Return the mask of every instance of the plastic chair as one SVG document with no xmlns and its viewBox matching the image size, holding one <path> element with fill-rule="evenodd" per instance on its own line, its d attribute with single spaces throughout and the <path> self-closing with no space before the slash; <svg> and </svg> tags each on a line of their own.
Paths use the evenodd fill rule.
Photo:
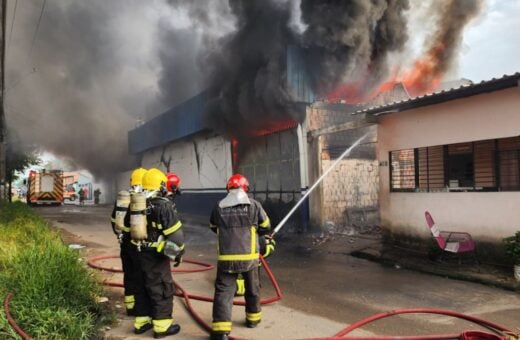
<svg viewBox="0 0 520 340">
<path fill-rule="evenodd" d="M 430 213 L 426 210 L 425 215 L 426 221 L 428 226 L 440 249 L 447 252 L 459 255 L 459 264 L 461 261 L 460 254 L 465 253 L 473 252 L 476 260 L 478 264 L 475 251 L 476 245 L 472 238 L 470 234 L 466 232 L 461 232 L 447 231 L 441 230 L 436 226 L 434 221 Z"/>
</svg>

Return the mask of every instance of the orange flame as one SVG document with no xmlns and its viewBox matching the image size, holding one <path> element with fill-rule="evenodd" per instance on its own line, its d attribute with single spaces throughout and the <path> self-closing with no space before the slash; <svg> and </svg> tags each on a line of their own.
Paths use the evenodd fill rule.
<svg viewBox="0 0 520 340">
<path fill-rule="evenodd" d="M 379 85 L 376 90 L 367 92 L 362 89 L 367 85 L 363 82 L 342 84 L 326 96 L 329 102 L 334 102 L 344 101 L 349 104 L 367 103 L 379 94 L 392 90 L 396 84 L 402 83 L 410 95 L 414 97 L 434 92 L 439 87 L 444 71 L 441 66 L 445 48 L 443 44 L 439 43 L 428 50 L 426 54 L 414 62 L 412 68 L 403 72 L 394 72 L 394 76 Z"/>
<path fill-rule="evenodd" d="M 296 127 L 298 123 L 292 119 L 281 119 L 276 121 L 266 122 L 255 128 L 250 130 L 248 134 L 251 136 L 256 137 L 264 136 L 270 134 L 290 129 Z"/>
<path fill-rule="evenodd" d="M 443 44 L 439 43 L 431 48 L 425 56 L 414 63 L 414 67 L 402 77 L 401 81 L 412 96 L 417 96 L 434 92 L 438 87 L 441 81 L 443 74 L 442 70 L 440 68 L 440 63 L 442 59 L 445 48 Z"/>
</svg>

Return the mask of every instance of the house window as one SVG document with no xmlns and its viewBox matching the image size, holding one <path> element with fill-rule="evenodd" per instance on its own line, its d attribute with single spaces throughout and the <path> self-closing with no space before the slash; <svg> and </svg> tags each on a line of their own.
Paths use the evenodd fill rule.
<svg viewBox="0 0 520 340">
<path fill-rule="evenodd" d="M 451 191 L 455 192 L 466 191 L 503 191 L 520 190 L 520 137 L 470 142 L 394 151 L 390 152 L 391 166 L 391 191 L 411 191 L 422 192 Z"/>
<path fill-rule="evenodd" d="M 520 138 L 512 138 L 502 139 L 498 141 L 498 160 L 500 172 L 500 185 L 501 189 L 507 191 L 516 190 L 520 190 L 520 175 L 519 166 Z"/>
<path fill-rule="evenodd" d="M 415 154 L 414 149 L 406 149 L 397 151 L 391 153 L 391 186 L 393 190 L 398 191 L 408 191 L 412 190 L 416 187 L 415 166 Z"/>
<path fill-rule="evenodd" d="M 447 146 L 446 168 L 447 182 L 449 188 L 474 188 L 474 162 L 473 143 L 462 143 L 460 144 L 453 144 Z"/>
</svg>

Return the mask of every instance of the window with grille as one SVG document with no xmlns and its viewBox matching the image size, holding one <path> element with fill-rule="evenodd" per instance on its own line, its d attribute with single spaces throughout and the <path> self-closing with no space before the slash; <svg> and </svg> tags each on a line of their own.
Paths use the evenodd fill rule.
<svg viewBox="0 0 520 340">
<path fill-rule="evenodd" d="M 408 191 L 423 192 L 450 191 L 454 192 L 461 191 L 509 191 L 520 190 L 520 137 L 490 140 L 399 150 L 390 152 L 390 185 L 391 191 Z"/>
</svg>

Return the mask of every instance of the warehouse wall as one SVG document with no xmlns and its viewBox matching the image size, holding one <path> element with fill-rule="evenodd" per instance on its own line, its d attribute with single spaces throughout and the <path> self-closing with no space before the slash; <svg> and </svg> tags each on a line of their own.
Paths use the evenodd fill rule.
<svg viewBox="0 0 520 340">
<path fill-rule="evenodd" d="M 225 195 L 226 182 L 231 174 L 231 147 L 229 142 L 222 137 L 208 132 L 202 132 L 188 138 L 171 143 L 163 147 L 153 149 L 143 154 L 142 165 L 146 169 L 154 167 L 166 172 L 168 168 L 179 176 L 181 180 L 182 195 L 178 197 L 177 202 L 179 211 L 192 214 L 203 215 L 208 215 L 216 202 Z"/>
<path fill-rule="evenodd" d="M 297 128 L 274 133 L 257 138 L 247 147 L 246 152 L 242 153 L 239 158 L 238 172 L 242 173 L 249 179 L 251 186 L 250 191 L 253 197 L 262 202 L 274 225 L 280 221 L 297 202 L 302 195 L 300 167 L 300 155 Z M 304 204 L 301 209 L 297 211 L 284 230 L 306 231 L 308 210 Z"/>
</svg>

